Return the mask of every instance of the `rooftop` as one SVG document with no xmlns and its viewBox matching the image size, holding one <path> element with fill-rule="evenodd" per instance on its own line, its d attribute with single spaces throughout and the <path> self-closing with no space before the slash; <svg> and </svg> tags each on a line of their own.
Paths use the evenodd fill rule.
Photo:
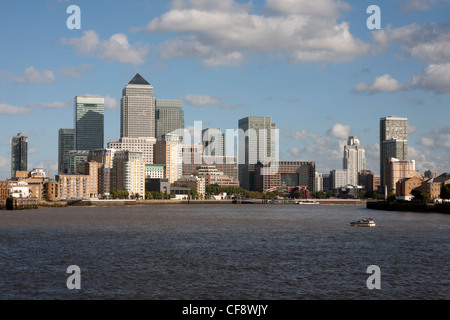
<svg viewBox="0 0 450 320">
<path fill-rule="evenodd" d="M 132 84 L 145 85 L 150 85 L 138 72 L 134 77 L 128 84 Z"/>
</svg>

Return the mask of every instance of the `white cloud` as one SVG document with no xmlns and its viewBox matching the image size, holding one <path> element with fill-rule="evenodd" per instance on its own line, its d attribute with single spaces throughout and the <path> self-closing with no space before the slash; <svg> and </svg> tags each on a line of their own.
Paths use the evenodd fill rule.
<svg viewBox="0 0 450 320">
<path fill-rule="evenodd" d="M 426 67 L 417 75 L 412 78 L 410 85 L 412 88 L 416 88 L 428 91 L 433 91 L 436 93 L 441 93 L 450 92 L 450 62 L 445 64 L 440 65 L 436 65 L 432 64 Z"/>
<path fill-rule="evenodd" d="M 152 33 L 174 33 L 179 36 L 162 44 L 160 54 L 161 58 L 180 57 L 191 57 L 203 59 L 206 66 L 231 65 L 239 65 L 244 59 L 246 53 L 250 52 L 275 54 L 286 58 L 292 62 L 339 62 L 351 60 L 369 53 L 369 45 L 353 37 L 349 30 L 349 24 L 345 22 L 337 22 L 328 16 L 337 14 L 322 11 L 320 5 L 316 8 L 305 1 L 298 1 L 309 14 L 298 14 L 294 12 L 284 13 L 291 4 L 286 0 L 283 7 L 272 1 L 268 3 L 272 10 L 277 9 L 282 15 L 267 16 L 250 13 L 251 5 L 241 5 L 231 0 L 219 1 L 192 0 L 190 1 L 175 1 L 169 11 L 151 21 L 143 30 Z M 337 9 L 346 7 L 345 3 L 328 0 L 321 0 L 319 4 L 333 3 Z"/>
<path fill-rule="evenodd" d="M 188 105 L 195 106 L 219 106 L 221 105 L 223 101 L 221 98 L 215 96 L 203 95 L 199 95 L 189 94 L 185 96 L 184 96 L 183 100 L 184 99 Z"/>
<path fill-rule="evenodd" d="M 300 14 L 307 15 L 322 16 L 332 18 L 338 18 L 341 11 L 349 11 L 352 7 L 347 3 L 342 1 L 324 0 L 317 0 L 313 1 L 307 0 L 267 0 L 266 5 L 268 9 L 278 13 L 285 14 Z"/>
<path fill-rule="evenodd" d="M 127 35 L 120 33 L 112 35 L 109 40 L 103 40 L 100 45 L 98 51 L 99 56 L 102 60 L 109 61 L 116 61 L 129 63 L 136 64 L 141 64 L 145 63 L 144 57 L 148 54 L 148 47 L 140 47 L 132 45 L 128 42 Z"/>
<path fill-rule="evenodd" d="M 29 107 L 25 107 L 15 106 L 8 104 L 4 104 L 0 103 L 0 114 L 11 114 L 9 115 L 18 114 L 16 115 L 27 114 L 29 113 L 33 110 Z"/>
<path fill-rule="evenodd" d="M 84 31 L 83 36 L 79 38 L 70 38 L 68 39 L 64 38 L 60 41 L 64 44 L 68 44 L 74 46 L 76 50 L 80 53 L 84 55 L 86 55 L 92 52 L 96 51 L 98 44 L 99 46 L 100 40 L 97 34 L 94 30 L 86 30 L 88 31 Z"/>
<path fill-rule="evenodd" d="M 363 92 L 367 92 L 370 94 L 374 94 L 384 92 L 396 92 L 405 89 L 403 85 L 399 83 L 396 79 L 392 78 L 389 74 L 384 74 L 384 75 L 377 77 L 373 83 L 361 83 L 354 87 L 353 92 L 356 93 Z"/>
<path fill-rule="evenodd" d="M 350 136 L 351 126 L 349 125 L 344 125 L 337 123 L 338 124 L 333 125 L 333 127 L 327 131 L 327 134 L 330 136 L 340 139 L 345 139 L 345 140 Z"/>
<path fill-rule="evenodd" d="M 83 73 L 92 69 L 92 65 L 86 64 L 85 65 L 79 66 L 75 66 L 63 67 L 58 70 L 61 74 L 67 77 L 77 78 L 81 78 Z"/>
<path fill-rule="evenodd" d="M 450 124 L 442 128 L 436 128 L 430 132 L 425 132 L 419 140 L 419 144 L 425 147 L 436 149 L 440 149 L 444 148 L 450 150 Z"/>
<path fill-rule="evenodd" d="M 71 106 L 71 104 L 67 102 L 66 103 L 59 101 L 55 101 L 53 102 L 47 102 L 39 103 L 38 106 L 39 108 L 46 109 L 55 109 L 66 108 Z"/>
<path fill-rule="evenodd" d="M 113 34 L 108 40 L 100 40 L 97 34 L 94 30 L 89 30 L 84 32 L 83 36 L 79 38 L 72 38 L 68 39 L 64 38 L 60 42 L 71 45 L 80 53 L 84 55 L 96 52 L 100 59 L 107 61 L 115 61 L 136 64 L 141 64 L 145 63 L 144 57 L 149 53 L 148 46 L 139 46 L 130 44 L 126 35 L 122 33 Z"/>
<path fill-rule="evenodd" d="M 104 97 L 105 105 L 105 109 L 112 110 L 114 110 L 118 109 L 118 103 L 116 99 L 108 95 Z"/>
<path fill-rule="evenodd" d="M 402 1 L 402 11 L 405 12 L 424 11 L 428 11 L 430 10 L 438 4 L 441 3 L 449 3 L 449 1 L 447 0 L 404 0 L 406 1 Z"/>
<path fill-rule="evenodd" d="M 24 73 L 20 76 L 14 78 L 13 80 L 15 83 L 19 83 L 23 84 L 28 83 L 40 83 L 51 82 L 55 81 L 55 77 L 52 71 L 48 70 L 39 71 L 39 70 L 32 66 L 31 66 L 27 68 L 26 68 Z"/>
</svg>

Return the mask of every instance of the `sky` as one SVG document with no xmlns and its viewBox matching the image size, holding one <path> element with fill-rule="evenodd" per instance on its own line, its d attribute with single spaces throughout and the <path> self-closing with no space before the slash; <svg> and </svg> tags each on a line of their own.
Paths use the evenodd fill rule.
<svg viewBox="0 0 450 320">
<path fill-rule="evenodd" d="M 22 0 L 4 0 L 0 5 L 0 180 L 10 179 L 11 138 L 20 132 L 28 136 L 28 169 L 42 168 L 53 177 L 57 174 L 58 129 L 73 128 L 74 114 L 73 98 L 78 95 L 97 95 L 105 97 L 105 145 L 120 138 L 120 100 L 124 86 L 139 72 L 153 87 L 156 99 L 182 99 L 186 127 L 193 127 L 195 121 L 202 121 L 202 128 L 238 129 L 238 119 L 250 116 L 271 117 L 280 131 L 280 160 L 315 161 L 317 172 L 326 173 L 334 169 L 342 169 L 343 148 L 349 135 L 356 135 L 366 150 L 367 168 L 379 174 L 379 119 L 391 115 L 408 118 L 409 134 L 409 159 L 416 160 L 416 170 L 450 171 L 450 0 L 393 0 L 389 1 L 295 0 L 236 1 L 232 0 L 176 0 L 172 1 L 116 0 L 77 1 L 59 0 L 26 1 Z M 66 9 L 75 4 L 80 10 L 80 20 L 74 20 L 74 11 Z M 368 10 L 371 5 L 378 5 L 379 12 Z M 68 28 L 79 21 L 80 29 Z M 379 21 L 379 29 L 370 27 Z"/>
</svg>

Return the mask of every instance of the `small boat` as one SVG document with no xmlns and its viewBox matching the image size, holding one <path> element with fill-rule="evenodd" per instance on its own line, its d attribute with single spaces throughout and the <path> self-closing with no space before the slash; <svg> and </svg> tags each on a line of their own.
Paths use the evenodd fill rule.
<svg viewBox="0 0 450 320">
<path fill-rule="evenodd" d="M 306 204 L 308 205 L 315 204 L 320 204 L 319 202 L 312 200 L 301 200 L 296 203 L 302 205 Z"/>
<path fill-rule="evenodd" d="M 367 218 L 363 218 L 356 221 L 351 222 L 350 225 L 353 226 L 357 226 L 372 227 L 377 226 L 372 218 L 365 219 Z"/>
</svg>

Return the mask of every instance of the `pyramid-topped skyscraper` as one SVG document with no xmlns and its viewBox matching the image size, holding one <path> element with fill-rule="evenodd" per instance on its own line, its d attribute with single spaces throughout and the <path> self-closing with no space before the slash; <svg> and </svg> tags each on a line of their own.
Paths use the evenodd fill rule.
<svg viewBox="0 0 450 320">
<path fill-rule="evenodd" d="M 134 77 L 125 87 L 122 92 L 121 105 L 120 130 L 120 137 L 155 137 L 155 98 L 153 95 L 153 88 L 138 72 Z"/>
</svg>

